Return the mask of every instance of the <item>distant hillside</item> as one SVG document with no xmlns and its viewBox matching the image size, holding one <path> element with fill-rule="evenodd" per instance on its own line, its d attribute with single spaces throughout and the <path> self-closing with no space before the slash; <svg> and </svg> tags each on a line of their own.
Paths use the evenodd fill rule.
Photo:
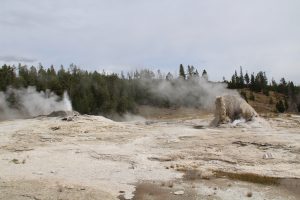
<svg viewBox="0 0 300 200">
<path fill-rule="evenodd" d="M 289 103 L 287 99 L 288 97 L 280 93 L 272 91 L 270 91 L 268 96 L 264 94 L 262 93 L 264 92 L 253 92 L 249 89 L 239 89 L 239 92 L 243 97 L 246 93 L 246 99 L 249 104 L 259 113 L 265 113 L 274 112 L 278 112 L 276 105 L 280 100 L 284 103 Z M 287 109 L 287 112 L 291 112 L 293 113 L 297 112 L 297 108 Z M 288 107 L 291 106 L 292 105 L 288 105 Z"/>
<path fill-rule="evenodd" d="M 242 67 L 240 67 L 240 72 L 238 75 L 237 71 L 232 75 L 231 80 L 228 81 L 224 79 L 230 89 L 235 89 L 239 90 L 240 94 L 259 112 L 277 112 L 284 113 L 282 112 L 296 113 L 300 113 L 300 86 L 294 85 L 293 81 L 286 81 L 284 77 L 277 83 L 273 78 L 270 82 L 265 72 L 261 71 L 256 74 L 255 73 L 249 74 L 247 73 L 244 75 Z"/>
</svg>

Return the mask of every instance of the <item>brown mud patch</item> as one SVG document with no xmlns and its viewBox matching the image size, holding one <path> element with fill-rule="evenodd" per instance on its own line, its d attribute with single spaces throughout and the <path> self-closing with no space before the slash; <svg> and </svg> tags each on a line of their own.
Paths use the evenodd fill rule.
<svg viewBox="0 0 300 200">
<path fill-rule="evenodd" d="M 223 178 L 225 177 L 234 180 L 244 181 L 253 183 L 257 183 L 267 185 L 279 185 L 279 181 L 280 179 L 276 177 L 272 177 L 260 175 L 252 173 L 239 173 L 220 171 L 214 171 L 214 175 L 218 178 Z"/>
<path fill-rule="evenodd" d="M 267 185 L 271 185 L 283 188 L 295 194 L 299 197 L 300 197 L 300 179 L 298 178 L 287 178 L 275 177 L 265 176 L 257 174 L 251 173 L 239 173 L 220 171 L 214 171 L 214 174 L 216 178 L 228 178 L 232 180 L 235 180 L 247 182 L 260 184 Z"/>
<path fill-rule="evenodd" d="M 184 199 L 195 200 L 197 199 L 197 195 L 193 188 L 184 188 L 180 185 L 174 182 L 170 181 L 170 182 L 153 183 L 145 182 L 140 183 L 136 185 L 136 189 L 134 193 L 134 197 L 130 200 L 180 200 Z M 122 194 L 119 197 L 120 200 L 125 200 L 125 199 Z M 180 193 L 181 191 L 183 194 Z"/>
</svg>

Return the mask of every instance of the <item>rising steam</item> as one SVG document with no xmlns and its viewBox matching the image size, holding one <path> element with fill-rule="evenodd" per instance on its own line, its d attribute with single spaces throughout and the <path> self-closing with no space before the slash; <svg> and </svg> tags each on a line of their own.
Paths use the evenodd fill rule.
<svg viewBox="0 0 300 200">
<path fill-rule="evenodd" d="M 181 78 L 169 80 L 159 79 L 148 79 L 140 78 L 138 84 L 142 87 L 143 91 L 147 91 L 151 94 L 149 98 L 156 99 L 159 101 L 168 101 L 173 106 L 195 107 L 211 111 L 215 111 L 215 100 L 217 96 L 230 95 L 235 95 L 239 96 L 236 91 L 227 89 L 227 85 L 224 83 L 209 82 L 206 78 L 200 77 L 191 78 L 186 80 L 181 79 Z M 72 111 L 72 106 L 67 93 L 64 93 L 63 98 L 56 95 L 48 90 L 45 92 L 38 92 L 35 87 L 29 87 L 18 89 L 8 88 L 7 92 L 0 92 L 0 120 L 3 120 L 19 118 L 26 118 L 41 115 L 47 115 L 55 111 Z"/>
<path fill-rule="evenodd" d="M 206 78 L 200 77 L 192 78 L 186 80 L 181 79 L 165 80 L 161 80 L 155 83 L 149 82 L 152 80 L 141 80 L 141 84 L 149 88 L 150 92 L 158 98 L 167 100 L 173 105 L 195 107 L 212 111 L 215 109 L 215 100 L 217 96 L 230 95 L 235 95 L 239 96 L 238 92 L 234 90 L 227 89 L 227 84 L 218 82 L 209 82 Z"/>
<path fill-rule="evenodd" d="M 3 120 L 19 118 L 25 118 L 32 117 L 40 115 L 46 115 L 52 112 L 61 110 L 66 111 L 72 111 L 72 107 L 67 93 L 65 92 L 62 99 L 52 92 L 48 91 L 44 92 L 38 92 L 35 87 L 29 87 L 25 88 L 17 89 L 10 88 L 5 92 L 0 92 L 0 120 Z"/>
</svg>

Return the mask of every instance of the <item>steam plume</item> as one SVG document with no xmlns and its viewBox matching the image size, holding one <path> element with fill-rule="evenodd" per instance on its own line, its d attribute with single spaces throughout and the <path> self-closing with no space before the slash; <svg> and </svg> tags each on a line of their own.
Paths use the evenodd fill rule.
<svg viewBox="0 0 300 200">
<path fill-rule="evenodd" d="M 5 92 L 0 92 L 0 120 L 3 120 L 19 118 L 25 118 L 32 117 L 40 115 L 46 115 L 54 111 L 64 110 L 65 111 L 72 111 L 72 107 L 67 93 L 65 92 L 62 100 L 60 97 L 49 91 L 43 92 L 37 92 L 35 87 L 30 87 L 26 88 L 16 89 L 10 88 Z"/>
<path fill-rule="evenodd" d="M 161 80 L 155 83 L 150 83 L 149 80 L 141 80 L 141 84 L 147 85 L 146 87 L 150 88 L 150 92 L 158 98 L 166 99 L 171 103 L 180 106 L 187 106 L 196 107 L 208 110 L 215 110 L 215 100 L 217 96 L 228 95 L 235 95 L 239 96 L 237 91 L 227 89 L 227 85 L 225 83 L 209 82 L 206 78 L 200 77 L 192 78 L 186 80 L 181 79 L 165 80 Z"/>
</svg>

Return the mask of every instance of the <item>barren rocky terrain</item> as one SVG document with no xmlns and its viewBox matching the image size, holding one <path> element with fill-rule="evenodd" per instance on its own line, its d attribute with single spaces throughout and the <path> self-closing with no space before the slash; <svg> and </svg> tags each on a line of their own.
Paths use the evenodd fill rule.
<svg viewBox="0 0 300 200">
<path fill-rule="evenodd" d="M 295 200 L 300 198 L 300 116 L 294 115 L 265 115 L 259 122 L 244 123 L 237 121 L 231 124 L 218 127 L 210 127 L 213 115 L 194 111 L 173 112 L 160 116 L 153 117 L 152 113 L 124 122 L 116 122 L 100 116 L 81 115 L 64 121 L 59 117 L 49 117 L 43 116 L 31 119 L 24 119 L 0 122 L 0 199 L 106 199 L 231 199 L 288 199 Z"/>
</svg>

